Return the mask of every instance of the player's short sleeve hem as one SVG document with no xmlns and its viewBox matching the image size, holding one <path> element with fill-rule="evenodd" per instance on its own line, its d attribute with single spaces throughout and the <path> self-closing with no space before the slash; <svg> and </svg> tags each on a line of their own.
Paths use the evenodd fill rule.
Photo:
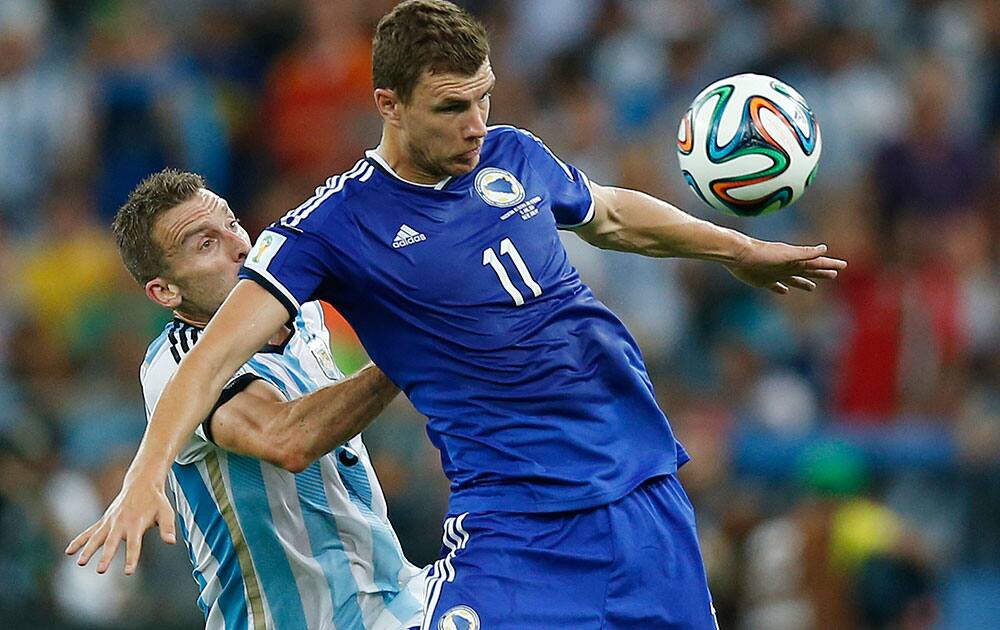
<svg viewBox="0 0 1000 630">
<path fill-rule="evenodd" d="M 257 380 L 265 380 L 257 374 L 247 372 L 237 376 L 224 388 L 217 401 L 208 415 L 202 423 L 203 437 L 209 442 L 215 444 L 215 440 L 211 428 L 211 421 L 216 411 L 237 395 L 241 393 L 253 382 Z"/>
<path fill-rule="evenodd" d="M 290 317 L 294 318 L 297 314 L 301 307 L 290 291 L 286 288 L 272 275 L 264 269 L 259 270 L 245 266 L 239 271 L 239 276 L 244 279 L 252 280 L 264 288 L 284 306 L 289 313 Z"/>
<path fill-rule="evenodd" d="M 587 211 L 583 219 L 577 223 L 569 224 L 565 224 L 557 222 L 557 228 L 571 230 L 579 228 L 588 224 L 594 219 L 595 213 L 595 200 L 593 195 L 593 191 L 591 183 L 588 177 L 582 171 L 578 171 L 587 189 L 590 193 L 590 203 Z"/>
</svg>

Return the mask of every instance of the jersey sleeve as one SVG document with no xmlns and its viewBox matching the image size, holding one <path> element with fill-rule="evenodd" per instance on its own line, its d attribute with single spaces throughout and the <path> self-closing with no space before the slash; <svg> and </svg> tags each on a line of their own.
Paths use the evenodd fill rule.
<svg viewBox="0 0 1000 630">
<path fill-rule="evenodd" d="M 250 251 L 239 274 L 241 278 L 255 281 L 268 291 L 285 306 L 292 318 L 296 316 L 304 302 L 311 300 L 320 284 L 332 276 L 326 262 L 330 257 L 323 241 L 314 235 L 277 224 L 265 229 L 261 234 Z"/>
<path fill-rule="evenodd" d="M 559 228 L 568 229 L 580 227 L 590 222 L 594 215 L 594 203 L 589 180 L 585 174 L 575 167 L 561 160 L 538 138 L 529 132 L 517 129 L 518 138 L 525 150 L 532 169 L 546 181 L 551 195 L 551 208 Z"/>
</svg>

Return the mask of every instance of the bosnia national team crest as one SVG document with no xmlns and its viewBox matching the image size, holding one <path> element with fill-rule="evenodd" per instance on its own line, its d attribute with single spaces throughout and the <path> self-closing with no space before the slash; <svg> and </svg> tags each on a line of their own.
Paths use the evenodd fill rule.
<svg viewBox="0 0 1000 630">
<path fill-rule="evenodd" d="M 481 630 L 480 621 L 477 613 L 471 608 L 467 606 L 456 606 L 445 612 L 440 619 L 438 625 L 438 630 Z"/>
<path fill-rule="evenodd" d="M 510 172 L 498 168 L 488 167 L 479 172 L 475 181 L 475 188 L 486 203 L 496 207 L 509 207 L 520 203 L 525 198 L 525 191 L 522 185 Z"/>
</svg>

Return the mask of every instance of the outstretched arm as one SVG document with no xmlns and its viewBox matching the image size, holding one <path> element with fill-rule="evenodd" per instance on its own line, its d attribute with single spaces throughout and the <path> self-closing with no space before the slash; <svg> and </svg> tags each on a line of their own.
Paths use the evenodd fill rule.
<svg viewBox="0 0 1000 630">
<path fill-rule="evenodd" d="M 288 312 L 282 304 L 262 287 L 251 281 L 241 280 L 208 325 L 199 341 L 184 358 L 159 399 L 137 453 L 125 476 L 122 489 L 100 520 L 76 537 L 65 550 L 71 555 L 82 549 L 78 563 L 85 566 L 98 548 L 104 547 L 97 569 L 100 574 L 106 571 L 123 539 L 126 543 L 125 574 L 132 575 L 140 556 L 142 535 L 155 523 L 159 525 L 162 540 L 171 544 L 176 540 L 174 514 L 165 492 L 165 478 L 171 463 L 192 432 L 211 411 L 227 381 L 288 319 Z"/>
<path fill-rule="evenodd" d="M 223 449 L 264 460 L 293 472 L 300 472 L 321 456 L 358 434 L 395 398 L 399 390 L 380 369 L 370 364 L 352 377 L 327 386 L 292 401 L 285 401 L 276 388 L 262 380 L 256 380 L 218 409 L 208 421 L 214 442 Z"/>
<path fill-rule="evenodd" d="M 575 231 L 585 240 L 598 247 L 659 257 L 681 257 L 713 260 L 723 263 L 735 277 L 755 287 L 767 288 L 777 293 L 787 293 L 790 287 L 809 291 L 815 288 L 815 280 L 835 278 L 847 265 L 846 261 L 825 256 L 826 245 L 800 246 L 758 240 L 736 231 L 693 217 L 668 203 L 638 191 L 592 184 L 595 209 L 593 220 Z"/>
</svg>

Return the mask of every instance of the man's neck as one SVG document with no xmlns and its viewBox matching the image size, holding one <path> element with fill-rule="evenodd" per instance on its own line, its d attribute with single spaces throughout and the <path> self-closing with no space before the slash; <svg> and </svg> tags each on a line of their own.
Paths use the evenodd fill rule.
<svg viewBox="0 0 1000 630">
<path fill-rule="evenodd" d="M 189 315 L 176 310 L 174 312 L 174 317 L 182 321 L 198 328 L 203 328 L 207 326 L 209 318 L 198 316 Z"/>
<path fill-rule="evenodd" d="M 405 148 L 399 133 L 394 127 L 384 126 L 382 135 L 378 146 L 374 150 L 389 166 L 397 176 L 407 181 L 420 184 L 431 185 L 437 184 L 442 178 L 429 175 L 415 168 Z"/>
</svg>

